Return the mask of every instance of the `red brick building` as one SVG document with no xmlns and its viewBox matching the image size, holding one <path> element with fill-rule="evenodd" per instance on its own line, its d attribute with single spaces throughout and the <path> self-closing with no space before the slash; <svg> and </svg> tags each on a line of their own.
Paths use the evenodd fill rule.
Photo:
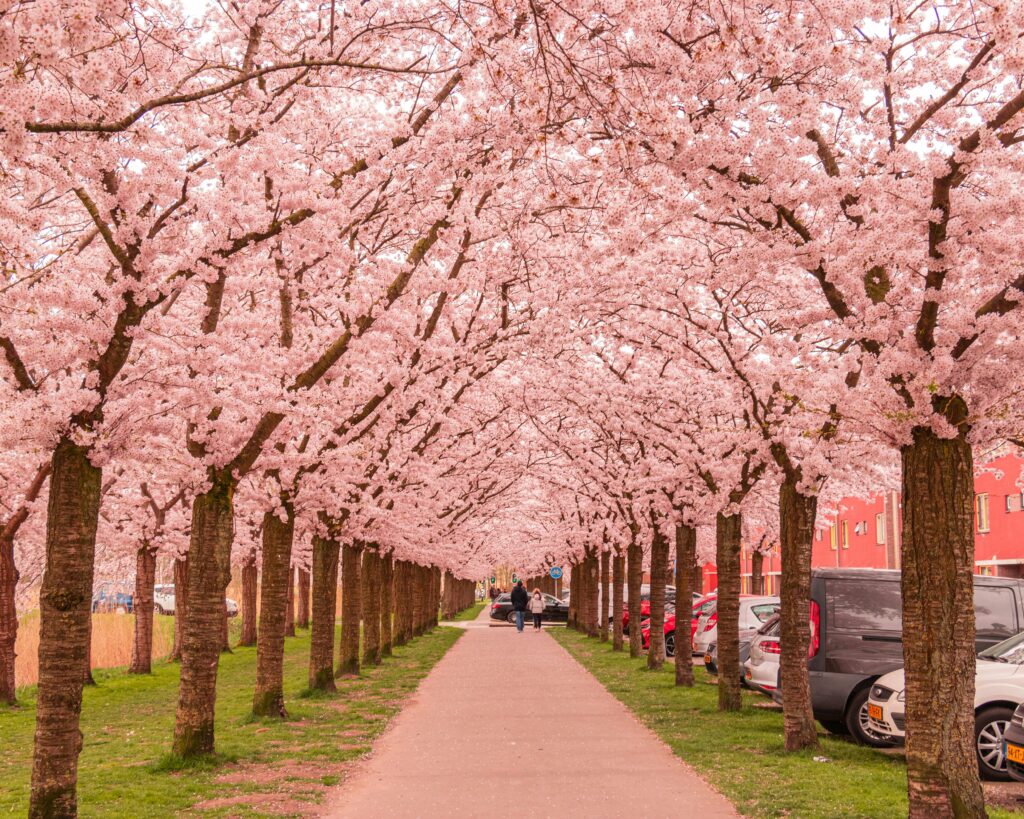
<svg viewBox="0 0 1024 819">
<path fill-rule="evenodd" d="M 1002 454 L 987 463 L 975 479 L 975 569 L 977 573 L 1013 577 L 1024 577 L 1024 498 L 1017 484 L 1021 477 L 1024 460 L 1013 451 Z M 811 564 L 815 567 L 841 567 L 900 568 L 901 499 L 896 491 L 865 498 L 846 498 L 841 501 L 833 524 L 816 531 Z M 780 563 L 777 547 L 763 558 L 764 593 L 777 595 Z M 745 593 L 750 591 L 751 549 L 744 547 L 741 557 L 742 586 Z M 712 564 L 704 567 L 704 588 L 707 592 L 717 586 L 717 571 Z"/>
</svg>

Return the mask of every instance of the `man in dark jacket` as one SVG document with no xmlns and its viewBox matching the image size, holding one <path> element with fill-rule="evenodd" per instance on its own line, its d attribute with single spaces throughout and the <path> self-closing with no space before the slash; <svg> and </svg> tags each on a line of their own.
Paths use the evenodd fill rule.
<svg viewBox="0 0 1024 819">
<path fill-rule="evenodd" d="M 522 633 L 524 629 L 524 622 L 525 614 L 529 600 L 529 596 L 523 585 L 522 581 L 518 581 L 515 588 L 511 591 L 511 600 L 515 614 L 516 627 L 518 632 Z"/>
</svg>

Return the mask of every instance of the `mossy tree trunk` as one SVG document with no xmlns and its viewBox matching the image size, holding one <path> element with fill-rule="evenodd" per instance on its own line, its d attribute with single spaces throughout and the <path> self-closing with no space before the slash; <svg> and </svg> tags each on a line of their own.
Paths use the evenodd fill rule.
<svg viewBox="0 0 1024 819">
<path fill-rule="evenodd" d="M 974 749 L 975 623 L 972 577 L 975 553 L 973 456 L 967 433 L 965 404 L 957 398 L 938 403 L 959 435 L 943 439 L 927 428 L 914 428 L 912 442 L 901 449 L 903 481 L 902 590 L 905 678 L 909 812 L 910 817 L 978 817 L 986 815 Z"/>
<path fill-rule="evenodd" d="M 188 601 L 189 567 L 187 555 L 175 560 L 173 571 L 175 598 L 175 616 L 173 642 L 173 648 L 169 659 L 173 661 L 180 661 L 181 656 L 184 625 L 188 612 Z"/>
<path fill-rule="evenodd" d="M 741 707 L 741 689 L 739 673 L 739 625 L 740 557 L 742 518 L 740 514 L 726 516 L 720 512 L 716 517 L 716 560 L 718 575 L 717 614 L 718 688 L 718 709 L 724 711 L 738 711 Z"/>
<path fill-rule="evenodd" d="M 361 575 L 361 594 L 363 629 L 363 649 L 362 662 L 364 666 L 378 665 L 382 662 L 381 641 L 381 562 L 379 553 L 375 548 L 364 548 Z"/>
<path fill-rule="evenodd" d="M 779 502 L 781 563 L 780 612 L 781 649 L 780 666 L 784 723 L 784 740 L 786 749 L 792 751 L 819 746 L 813 713 L 807 661 L 810 641 L 809 611 L 811 578 L 811 561 L 817 498 L 799 493 L 797 475 L 787 475 L 779 487 Z"/>
<path fill-rule="evenodd" d="M 0 703 L 15 704 L 16 698 L 15 663 L 18 622 L 16 606 L 16 593 L 19 576 L 14 559 L 14 539 L 0 532 Z"/>
<path fill-rule="evenodd" d="M 90 463 L 88 449 L 62 437 L 53 453 L 46 523 L 46 562 L 40 594 L 40 621 L 35 739 L 29 808 L 30 818 L 72 817 L 77 814 L 77 764 L 82 745 L 80 722 L 84 668 L 88 660 L 95 547 L 101 492 L 101 471 Z"/>
<path fill-rule="evenodd" d="M 360 595 L 361 591 L 361 545 L 354 543 L 345 543 L 341 550 L 342 594 L 342 617 L 338 667 L 335 676 L 350 675 L 358 675 L 360 670 L 359 650 L 360 640 L 360 625 L 362 614 Z"/>
<path fill-rule="evenodd" d="M 392 656 L 394 639 L 394 563 L 392 554 L 388 552 L 381 559 L 381 653 L 384 657 Z"/>
<path fill-rule="evenodd" d="M 225 620 L 225 592 L 230 579 L 230 560 L 233 535 L 233 498 L 236 482 L 232 477 L 218 474 L 212 478 L 210 488 L 194 499 L 189 555 L 187 613 L 183 620 L 180 684 L 172 752 L 185 758 L 214 753 L 215 748 L 214 732 L 217 670 L 222 646 Z"/>
<path fill-rule="evenodd" d="M 307 629 L 310 627 L 310 574 L 308 570 L 304 568 L 298 568 L 297 573 L 298 584 L 297 585 L 297 602 L 296 625 L 298 628 Z"/>
<path fill-rule="evenodd" d="M 340 545 L 336 540 L 314 536 L 312 559 L 311 620 L 309 686 L 312 690 L 332 691 L 336 690 L 334 679 L 334 639 L 337 598 L 337 580 Z"/>
<path fill-rule="evenodd" d="M 600 611 L 599 615 L 600 621 L 599 627 L 601 642 L 608 642 L 609 634 L 610 580 L 610 564 L 611 552 L 607 549 L 601 552 L 600 565 L 600 582 L 601 586 L 600 597 Z"/>
<path fill-rule="evenodd" d="M 132 674 L 151 674 L 153 640 L 154 590 L 156 571 L 156 551 L 147 543 L 143 543 L 137 551 L 135 587 L 133 601 L 134 622 L 132 655 L 128 672 Z"/>
<path fill-rule="evenodd" d="M 664 665 L 665 655 L 664 622 L 665 618 L 666 580 L 668 557 L 668 543 L 656 522 L 652 518 L 651 575 L 650 600 L 650 641 L 646 666 L 651 669 L 659 669 Z"/>
<path fill-rule="evenodd" d="M 288 589 L 293 572 L 290 563 L 293 544 L 295 515 L 293 506 L 289 498 L 282 496 L 279 501 L 285 513 L 285 519 L 281 520 L 273 509 L 264 514 L 262 529 L 262 547 L 263 561 L 259 627 L 258 631 L 256 681 L 253 702 L 253 713 L 258 716 L 286 717 L 283 687 L 283 670 L 287 615 Z"/>
<path fill-rule="evenodd" d="M 685 523 L 678 523 L 675 528 L 676 592 L 676 610 L 675 653 L 674 659 L 675 671 L 675 682 L 677 686 L 692 687 L 694 683 L 690 631 L 691 627 L 692 601 L 694 573 L 693 569 L 696 559 L 696 528 Z"/>
<path fill-rule="evenodd" d="M 241 615 L 241 633 L 238 646 L 251 646 L 256 645 L 258 632 L 257 619 L 258 571 L 255 548 L 247 556 L 241 570 L 242 586 Z"/>
<path fill-rule="evenodd" d="M 634 658 L 640 657 L 642 652 L 641 611 L 642 562 L 643 558 L 642 550 L 639 544 L 633 539 L 627 549 L 627 569 L 629 628 L 629 636 L 630 656 Z"/>
<path fill-rule="evenodd" d="M 612 560 L 612 645 L 614 651 L 623 651 L 624 638 L 622 617 L 624 600 L 625 568 L 625 557 L 616 550 Z"/>
</svg>

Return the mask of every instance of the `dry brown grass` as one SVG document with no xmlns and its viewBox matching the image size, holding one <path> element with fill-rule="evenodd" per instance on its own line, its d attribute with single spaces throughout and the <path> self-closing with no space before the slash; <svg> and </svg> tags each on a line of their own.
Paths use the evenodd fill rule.
<svg viewBox="0 0 1024 819">
<path fill-rule="evenodd" d="M 93 625 L 91 663 L 93 668 L 107 668 L 128 666 L 131 660 L 134 623 L 134 615 L 111 613 L 98 613 L 93 615 Z M 36 610 L 25 615 L 19 624 L 16 648 L 15 678 L 18 686 L 35 684 L 38 679 L 39 614 Z M 173 640 L 173 617 L 164 617 L 157 615 L 154 619 L 154 638 L 153 653 L 154 659 L 162 659 L 169 655 Z"/>
</svg>

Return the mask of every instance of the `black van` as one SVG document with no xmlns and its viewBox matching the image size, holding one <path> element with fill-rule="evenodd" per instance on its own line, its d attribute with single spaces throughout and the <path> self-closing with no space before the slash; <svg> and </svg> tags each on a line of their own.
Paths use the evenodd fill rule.
<svg viewBox="0 0 1024 819">
<path fill-rule="evenodd" d="M 812 572 L 811 591 L 811 657 L 808 661 L 813 714 L 830 732 L 850 734 L 863 743 L 878 746 L 891 744 L 891 740 L 872 731 L 867 720 L 867 700 L 871 684 L 882 674 L 903 667 L 901 586 L 899 571 L 867 569 L 817 569 Z M 980 651 L 1024 630 L 1024 580 L 997 577 L 975 576 L 976 647 Z M 781 702 L 780 691 L 775 691 L 774 698 Z"/>
</svg>

